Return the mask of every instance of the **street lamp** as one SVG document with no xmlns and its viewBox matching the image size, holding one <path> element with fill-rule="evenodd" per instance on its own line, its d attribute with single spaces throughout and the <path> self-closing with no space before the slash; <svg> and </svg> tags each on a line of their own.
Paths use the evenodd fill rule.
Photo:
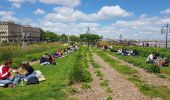
<svg viewBox="0 0 170 100">
<path fill-rule="evenodd" d="M 162 25 L 161 34 L 166 34 L 166 49 L 168 46 L 168 33 L 170 33 L 170 28 L 169 24 L 167 24 L 163 26 Z"/>
</svg>

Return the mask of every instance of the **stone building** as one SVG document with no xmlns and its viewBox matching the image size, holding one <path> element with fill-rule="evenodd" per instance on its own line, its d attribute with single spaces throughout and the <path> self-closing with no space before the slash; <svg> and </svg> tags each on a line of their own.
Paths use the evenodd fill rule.
<svg viewBox="0 0 170 100">
<path fill-rule="evenodd" d="M 0 40 L 1 44 L 3 42 L 14 42 L 29 41 L 36 41 L 34 42 L 40 41 L 40 30 L 37 28 L 36 28 L 29 26 L 24 26 L 11 22 L 0 22 Z"/>
</svg>

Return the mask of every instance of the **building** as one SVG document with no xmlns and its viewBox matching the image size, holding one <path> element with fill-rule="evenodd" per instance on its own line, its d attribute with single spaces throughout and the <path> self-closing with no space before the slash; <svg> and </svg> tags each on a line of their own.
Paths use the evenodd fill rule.
<svg viewBox="0 0 170 100">
<path fill-rule="evenodd" d="M 24 26 L 17 24 L 13 22 L 0 22 L 0 40 L 1 44 L 3 42 L 14 42 L 29 41 L 40 41 L 40 30 L 37 28 L 36 28 L 29 26 Z"/>
</svg>

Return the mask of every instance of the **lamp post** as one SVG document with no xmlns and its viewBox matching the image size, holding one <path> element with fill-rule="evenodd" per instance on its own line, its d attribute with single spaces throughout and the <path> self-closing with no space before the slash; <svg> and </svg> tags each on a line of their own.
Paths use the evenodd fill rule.
<svg viewBox="0 0 170 100">
<path fill-rule="evenodd" d="M 163 26 L 162 25 L 161 34 L 166 34 L 166 49 L 168 46 L 168 33 L 170 33 L 170 28 L 169 24 L 167 24 Z"/>
</svg>

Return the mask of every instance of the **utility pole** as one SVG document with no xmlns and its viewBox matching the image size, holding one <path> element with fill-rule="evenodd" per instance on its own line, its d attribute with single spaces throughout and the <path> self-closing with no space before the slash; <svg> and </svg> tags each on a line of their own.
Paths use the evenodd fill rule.
<svg viewBox="0 0 170 100">
<path fill-rule="evenodd" d="M 162 25 L 161 34 L 166 34 L 166 48 L 168 48 L 168 35 L 170 32 L 170 28 L 169 24 L 167 24 L 163 26 Z"/>
</svg>

